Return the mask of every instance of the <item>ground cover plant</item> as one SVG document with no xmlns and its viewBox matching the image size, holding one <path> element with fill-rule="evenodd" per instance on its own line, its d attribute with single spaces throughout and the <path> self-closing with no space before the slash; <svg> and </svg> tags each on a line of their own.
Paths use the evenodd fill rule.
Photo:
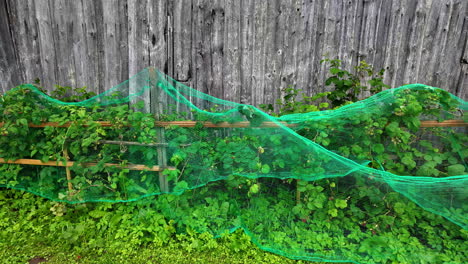
<svg viewBox="0 0 468 264">
<path fill-rule="evenodd" d="M 251 243 L 249 237 L 242 232 L 236 232 L 218 239 L 207 233 L 201 234 L 189 229 L 177 235 L 174 221 L 166 218 L 157 209 L 153 209 L 156 201 L 148 201 L 144 204 L 134 203 L 121 203 L 117 204 L 97 203 L 74 205 L 60 204 L 22 191 L 2 189 L 0 191 L 0 257 L 0 263 L 27 263 L 35 260 L 50 263 L 184 263 L 303 263 L 306 262 L 296 261 L 260 250 Z"/>
<path fill-rule="evenodd" d="M 76 94 L 70 94 L 70 89 L 61 87 L 55 93 L 64 103 L 48 97 L 30 85 L 13 89 L 1 98 L 0 156 L 6 164 L 0 166 L 0 185 L 12 189 L 26 190 L 54 201 L 49 203 L 18 191 L 3 191 L 2 204 L 17 204 L 1 212 L 5 220 L 1 246 L 28 243 L 24 237 L 12 235 L 17 231 L 26 230 L 37 235 L 33 243 L 79 252 L 96 257 L 107 251 L 134 258 L 139 249 L 149 253 L 159 246 L 188 250 L 192 248 L 226 252 L 243 252 L 249 256 L 238 261 L 265 258 L 265 262 L 277 260 L 276 256 L 250 251 L 248 239 L 262 249 L 294 259 L 362 263 L 461 263 L 467 258 L 466 179 L 467 135 L 463 128 L 423 127 L 424 120 L 463 120 L 466 103 L 442 90 L 421 85 L 413 85 L 377 93 L 386 86 L 381 82 L 382 70 L 375 74 L 368 64 L 361 63 L 359 69 L 373 77 L 368 88 L 354 75 L 341 69 L 338 61 L 332 60 L 331 77 L 327 84 L 336 87 L 329 92 L 309 97 L 290 86 L 277 106 L 265 106 L 267 110 L 280 109 L 278 116 L 268 115 L 253 107 L 220 100 L 190 89 L 159 73 L 147 70 L 102 95 L 91 97 L 82 89 L 75 89 Z M 33 220 L 41 214 L 50 224 L 40 221 L 13 223 L 18 217 Z M 376 95 L 353 104 L 364 90 Z M 49 166 L 14 163 L 26 159 Z M 212 237 L 223 236 L 227 244 L 219 245 Z M 140 99 L 150 96 L 158 104 L 148 104 Z M 22 201 L 30 206 L 28 211 L 20 209 Z"/>
</svg>

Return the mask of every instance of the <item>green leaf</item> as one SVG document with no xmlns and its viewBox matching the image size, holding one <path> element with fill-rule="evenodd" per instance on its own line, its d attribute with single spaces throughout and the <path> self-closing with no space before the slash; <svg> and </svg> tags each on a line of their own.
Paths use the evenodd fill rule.
<svg viewBox="0 0 468 264">
<path fill-rule="evenodd" d="M 328 214 L 332 216 L 333 217 L 337 217 L 338 215 L 338 210 L 334 208 L 333 209 L 329 209 L 328 212 Z"/>
<path fill-rule="evenodd" d="M 139 109 L 143 109 L 144 107 L 144 101 L 139 101 L 133 105 L 134 108 Z"/>
<path fill-rule="evenodd" d="M 19 118 L 21 119 L 18 119 L 16 123 L 19 125 L 22 125 L 26 127 L 28 126 L 28 122 L 27 119 L 23 118 Z"/>
<path fill-rule="evenodd" d="M 185 190 L 188 189 L 188 183 L 185 181 L 181 181 L 179 182 L 178 182 L 174 188 L 174 192 L 175 191 Z"/>
<path fill-rule="evenodd" d="M 96 218 L 101 218 L 107 214 L 105 211 L 95 210 L 91 211 L 90 210 L 89 214 L 91 217 Z"/>
<path fill-rule="evenodd" d="M 412 157 L 408 155 L 404 157 L 403 157 L 401 161 L 402 161 L 402 163 L 408 166 L 408 168 L 412 169 L 412 168 L 416 167 L 416 163 L 412 158 Z"/>
<path fill-rule="evenodd" d="M 395 212 L 399 214 L 403 214 L 405 211 L 405 205 L 403 203 L 399 202 L 397 202 L 396 204 L 395 202 L 394 208 Z"/>
<path fill-rule="evenodd" d="M 346 208 L 348 205 L 346 200 L 336 199 L 335 202 L 335 206 L 342 209 Z"/>
<path fill-rule="evenodd" d="M 330 84 L 335 82 L 339 80 L 337 77 L 332 77 L 328 78 L 325 82 L 326 87 L 327 86 L 330 85 Z"/>
<path fill-rule="evenodd" d="M 323 146 L 328 146 L 330 143 L 330 139 L 328 138 L 324 138 L 321 143 Z"/>
<path fill-rule="evenodd" d="M 383 153 L 385 149 L 383 145 L 384 144 L 380 144 L 381 143 L 377 144 L 374 144 L 372 147 L 373 151 L 377 153 L 378 154 L 379 154 Z"/>
<path fill-rule="evenodd" d="M 361 147 L 358 145 L 352 145 L 351 148 L 353 153 L 355 154 L 359 154 L 363 151 Z"/>
<path fill-rule="evenodd" d="M 35 149 L 31 151 L 30 156 L 33 157 L 38 151 L 39 150 Z"/>
<path fill-rule="evenodd" d="M 341 69 L 337 68 L 330 68 L 330 73 L 335 75 L 339 73 L 340 71 L 341 73 Z"/>
<path fill-rule="evenodd" d="M 438 154 L 433 156 L 433 161 L 437 163 L 437 164 L 441 164 L 443 160 L 443 157 L 442 159 L 441 155 Z"/>
<path fill-rule="evenodd" d="M 259 192 L 260 186 L 257 184 L 252 184 L 254 185 L 250 186 L 249 192 L 255 194 Z"/>
<path fill-rule="evenodd" d="M 261 170 L 262 173 L 266 174 L 270 172 L 270 166 L 267 164 L 263 164 Z"/>
<path fill-rule="evenodd" d="M 465 167 L 461 164 L 454 164 L 456 165 L 451 165 L 447 167 L 447 169 L 449 176 L 453 176 L 464 175 L 465 173 Z"/>
</svg>

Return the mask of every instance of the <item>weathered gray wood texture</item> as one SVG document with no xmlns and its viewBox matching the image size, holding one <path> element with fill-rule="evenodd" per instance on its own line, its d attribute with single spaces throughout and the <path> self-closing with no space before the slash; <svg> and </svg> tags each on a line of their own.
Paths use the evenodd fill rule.
<svg viewBox="0 0 468 264">
<path fill-rule="evenodd" d="M 189 86 L 214 96 L 233 101 L 252 104 L 271 103 L 280 95 L 279 88 L 292 84 L 310 93 L 325 91 L 326 68 L 318 62 L 326 55 L 343 60 L 345 68 L 350 69 L 363 59 L 379 68 L 386 68 L 385 81 L 393 87 L 409 83 L 422 83 L 443 88 L 468 100 L 468 0 L 313 0 L 309 1 L 287 0 L 256 1 L 252 0 L 167 0 L 163 1 L 101 0 L 92 1 L 80 0 L 0 0 L 0 89 L 4 91 L 16 85 L 39 78 L 47 88 L 55 84 L 78 86 L 87 86 L 97 92 L 101 92 L 123 81 L 147 66 L 154 66 Z"/>
</svg>

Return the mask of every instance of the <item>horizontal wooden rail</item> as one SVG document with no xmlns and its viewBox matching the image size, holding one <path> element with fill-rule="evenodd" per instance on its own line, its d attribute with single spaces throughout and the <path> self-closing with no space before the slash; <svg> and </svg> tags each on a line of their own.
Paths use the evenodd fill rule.
<svg viewBox="0 0 468 264">
<path fill-rule="evenodd" d="M 155 124 L 156 127 L 166 127 L 170 126 L 189 127 L 195 127 L 200 122 L 204 127 L 213 128 L 246 128 L 250 127 L 250 122 L 247 121 L 231 123 L 227 122 L 214 123 L 206 121 L 156 121 Z M 53 122 L 44 122 L 40 124 L 29 123 L 29 127 L 37 128 L 41 128 L 49 126 L 54 127 L 70 127 L 72 123 L 70 122 L 65 123 Z M 278 127 L 277 123 L 273 122 L 264 122 L 258 127 Z M 111 122 L 107 121 L 95 121 L 102 127 L 110 127 L 114 125 Z M 289 124 L 285 122 L 281 122 L 283 125 L 292 127 L 298 125 L 294 124 Z M 0 122 L 0 127 L 4 125 L 4 123 Z"/>
<path fill-rule="evenodd" d="M 130 141 L 124 141 L 106 140 L 99 140 L 98 142 L 102 144 L 106 144 L 121 145 L 129 145 L 140 146 L 153 147 L 162 146 L 166 147 L 170 144 L 166 143 L 142 143 Z"/>
<path fill-rule="evenodd" d="M 98 142 L 102 144 L 124 145 L 142 146 L 151 147 L 168 147 L 169 145 L 169 143 L 142 143 L 130 141 L 124 141 L 106 140 L 99 140 Z M 183 147 L 187 147 L 192 145 L 190 144 L 179 144 L 178 146 Z"/>
<path fill-rule="evenodd" d="M 214 123 L 206 121 L 156 121 L 154 126 L 161 127 L 175 126 L 184 127 L 195 127 L 199 123 L 208 128 L 250 128 L 250 122 L 246 121 L 232 123 L 226 122 Z M 462 120 L 447 120 L 440 122 L 432 120 L 427 121 L 421 121 L 421 127 L 461 127 L 468 126 L 468 124 Z M 58 122 L 43 122 L 45 123 L 37 124 L 29 123 L 29 127 L 37 128 L 41 128 L 49 126 L 54 127 L 68 127 L 73 123 L 69 122 L 61 124 Z M 269 128 L 273 128 L 278 127 L 278 124 L 275 122 L 264 122 L 255 127 Z M 114 124 L 108 121 L 96 121 L 100 126 L 105 127 L 110 127 Z M 291 124 L 284 122 L 279 122 L 288 127 L 296 127 L 298 124 Z M 0 127 L 4 125 L 4 123 L 0 122 Z"/>
<path fill-rule="evenodd" d="M 233 123 L 225 122 L 215 123 L 204 121 L 199 122 L 195 121 L 166 121 L 168 122 L 161 121 L 157 121 L 154 125 L 161 127 L 173 126 L 186 127 L 195 127 L 200 122 L 204 127 L 211 128 L 247 128 L 251 127 L 251 123 L 247 121 L 237 122 Z M 259 127 L 272 128 L 279 127 L 276 122 L 263 122 L 258 126 L 254 127 Z M 297 126 L 297 124 L 289 124 L 285 122 L 280 122 L 281 124 L 286 126 L 291 127 Z"/>
<path fill-rule="evenodd" d="M 447 120 L 440 122 L 430 120 L 432 121 L 421 121 L 421 127 L 461 127 L 468 126 L 468 123 L 467 123 L 462 120 Z"/>
<path fill-rule="evenodd" d="M 40 160 L 36 159 L 18 159 L 13 161 L 11 160 L 6 160 L 0 157 L 0 163 L 9 164 L 33 165 L 46 166 L 67 167 L 71 167 L 76 163 L 73 161 L 62 162 L 60 161 L 52 161 L 44 162 Z M 167 167 L 163 168 L 159 166 L 155 166 L 149 167 L 145 165 L 137 164 L 128 164 L 122 167 L 120 164 L 110 163 L 103 163 L 107 168 L 112 166 L 124 168 L 131 170 L 141 171 L 145 170 L 150 171 L 161 171 L 165 169 L 171 170 L 175 170 L 175 167 Z M 95 166 L 99 163 L 82 163 L 81 165 L 86 167 Z"/>
</svg>

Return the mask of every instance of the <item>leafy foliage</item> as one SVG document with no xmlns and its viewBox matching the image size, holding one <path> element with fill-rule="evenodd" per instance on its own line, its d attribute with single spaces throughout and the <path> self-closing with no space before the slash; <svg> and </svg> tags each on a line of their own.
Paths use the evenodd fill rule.
<svg viewBox="0 0 468 264">
<path fill-rule="evenodd" d="M 308 146 L 297 144 L 297 138 L 281 133 L 282 129 L 271 129 L 269 134 L 257 128 L 266 118 L 252 107 L 238 106 L 229 116 L 217 115 L 224 110 L 214 105 L 206 111 L 170 111 L 158 117 L 140 110 L 145 106 L 141 103 L 102 106 L 58 105 L 53 104 L 37 107 L 42 96 L 27 89 L 16 89 L 1 97 L 0 157 L 11 160 L 26 158 L 63 162 L 68 151 L 68 160 L 76 161 L 71 169 L 73 190 L 68 192 L 64 168 L 10 165 L 0 165 L 0 186 L 36 190 L 38 194 L 56 200 L 77 204 L 94 197 L 98 201 L 132 201 L 163 192 L 159 186 L 159 173 L 150 171 L 137 172 L 124 168 L 130 161 L 148 166 L 158 165 L 158 147 L 147 147 L 160 143 L 161 135 L 155 127 L 156 120 L 172 121 L 192 118 L 198 121 L 225 122 L 250 121 L 250 129 L 240 128 L 206 128 L 200 123 L 192 127 L 169 126 L 164 128 L 167 145 L 168 164 L 177 169 L 162 172 L 169 182 L 171 194 L 162 195 L 127 204 L 111 204 L 105 203 L 74 205 L 32 199 L 31 195 L 13 191 L 5 191 L 0 201 L 12 208 L 1 211 L 4 220 L 0 240 L 9 242 L 0 242 L 0 248 L 30 243 L 24 232 L 35 234 L 34 243 L 98 256 L 108 251 L 123 256 L 135 256 L 140 249 L 148 247 L 152 250 L 164 245 L 192 252 L 203 249 L 245 253 L 249 249 L 248 237 L 259 247 L 275 253 L 316 261 L 352 260 L 367 263 L 422 263 L 461 262 L 466 258 L 466 231 L 437 215 L 424 210 L 396 191 L 393 184 L 351 171 L 343 178 L 338 165 L 327 163 L 332 158 L 308 151 Z M 293 128 L 302 136 L 342 156 L 375 169 L 386 170 L 398 175 L 443 177 L 465 173 L 466 146 L 457 142 L 467 142 L 467 135 L 439 128 L 420 128 L 420 117 L 442 120 L 461 116 L 455 101 L 445 91 L 401 90 L 392 104 L 381 109 L 382 115 L 368 114 L 350 115 L 332 123 L 326 119 L 300 122 Z M 312 104 L 328 96 L 335 108 L 357 98 L 364 89 L 355 79 L 335 91 L 310 97 L 291 87 L 287 89 L 285 97 L 278 101 L 279 115 L 318 111 L 330 107 L 323 103 L 317 106 Z M 70 126 L 37 128 L 28 125 L 53 121 Z M 228 249 L 211 239 L 219 236 L 228 241 Z M 227 232 L 242 228 L 248 236 L 238 234 L 227 237 Z M 333 70 L 338 78 L 344 78 L 353 79 L 353 75 Z M 102 143 L 109 140 L 138 143 L 131 145 Z M 103 127 L 94 121 L 110 121 L 110 126 Z M 24 261 L 24 257 L 6 256 L 13 261 Z M 464 193 L 454 193 L 454 200 L 462 200 Z M 57 95 L 68 94 L 70 89 L 64 87 Z M 373 85 L 375 91 L 384 87 L 376 81 Z M 361 65 L 364 72 L 372 71 L 368 65 Z M 328 172 L 337 170 L 337 179 Z M 19 218 L 23 219 L 19 225 L 13 223 Z M 28 213 L 25 204 L 34 208 Z M 90 96 L 78 90 L 79 96 Z M 450 210 L 466 210 L 451 206 Z M 371 107 L 384 107 L 377 103 Z M 254 260 L 265 257 L 259 254 Z M 438 143 L 431 143 L 434 136 Z"/>
<path fill-rule="evenodd" d="M 356 73 L 354 74 L 341 68 L 341 61 L 337 59 L 329 59 L 327 58 L 320 61 L 331 65 L 329 71 L 332 76 L 328 77 L 325 82 L 325 86 L 332 86 L 334 90 L 327 95 L 327 97 L 331 102 L 332 107 L 336 107 L 351 102 L 355 102 L 359 100 L 359 95 L 365 91 L 369 91 L 372 95 L 379 92 L 386 88 L 390 88 L 389 85 L 384 84 L 383 77 L 385 70 L 383 69 L 376 72 L 373 67 L 364 61 L 360 61 L 358 65 L 354 67 Z M 362 80 L 363 77 L 367 77 L 371 79 L 367 82 L 369 86 L 366 85 Z"/>
<path fill-rule="evenodd" d="M 163 215 L 159 209 L 155 200 L 148 200 L 142 203 L 120 203 L 116 204 L 98 203 L 71 205 L 53 202 L 21 191 L 0 189 L 0 244 L 0 263 L 25 263 L 37 256 L 44 258 L 49 263 L 192 263 L 244 263 L 248 262 L 265 263 L 304 263 L 275 255 L 258 249 L 252 245 L 248 236 L 239 231 L 214 240 L 212 235 L 207 233 L 200 234 L 189 230 L 183 234 L 176 234 L 175 229 L 177 224 Z M 57 213 L 56 208 L 61 208 L 62 214 Z"/>
<path fill-rule="evenodd" d="M 307 96 L 301 89 L 297 89 L 292 86 L 288 86 L 287 88 L 282 89 L 284 96 L 276 101 L 279 111 L 279 116 L 284 115 L 295 113 L 305 113 L 327 109 L 329 107 L 329 103 L 325 102 L 320 103 L 316 106 L 315 102 L 322 98 L 330 95 L 330 92 L 319 93 L 313 96 Z M 272 104 L 261 104 L 259 107 L 273 115 L 274 107 Z"/>
</svg>

